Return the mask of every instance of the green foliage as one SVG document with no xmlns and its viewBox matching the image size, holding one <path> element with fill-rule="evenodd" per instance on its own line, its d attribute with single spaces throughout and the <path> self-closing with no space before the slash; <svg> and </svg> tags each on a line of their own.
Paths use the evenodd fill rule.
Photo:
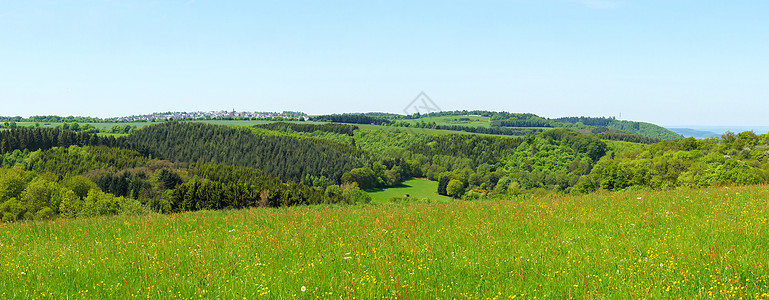
<svg viewBox="0 0 769 300">
<path fill-rule="evenodd" d="M 566 117 L 554 119 L 554 120 L 559 122 L 575 124 L 620 130 L 651 138 L 655 139 L 668 140 L 682 139 L 683 136 L 660 126 L 643 122 L 637 122 L 621 120 L 617 120 L 613 117 L 609 118 L 602 117 L 598 118 L 588 117 Z M 607 138 L 617 140 L 623 140 L 630 141 L 631 137 L 627 136 L 612 134 L 606 134 Z M 637 139 L 638 142 L 646 142 L 641 139 Z"/>
<path fill-rule="evenodd" d="M 447 184 L 446 189 L 447 195 L 455 198 L 459 198 L 464 192 L 464 184 L 463 182 L 459 180 L 453 179 Z"/>
<path fill-rule="evenodd" d="M 178 173 L 170 171 L 167 169 L 161 169 L 158 178 L 158 183 L 161 188 L 168 190 L 173 189 L 179 185 L 183 183 L 181 176 Z"/>
<path fill-rule="evenodd" d="M 112 147 L 120 146 L 119 142 L 113 137 L 100 137 L 94 134 L 83 132 L 76 132 L 69 130 L 64 130 L 49 128 L 18 128 L 5 131 L 0 131 L 0 154 L 26 149 L 30 151 L 41 150 L 46 150 L 55 147 L 68 147 L 72 145 L 82 146 L 93 145 L 104 145 Z"/>
<path fill-rule="evenodd" d="M 340 186 L 330 185 L 322 189 L 318 187 L 311 187 L 298 183 L 285 183 L 276 178 L 270 176 L 261 170 L 245 167 L 204 163 L 191 166 L 190 171 L 194 178 L 176 187 L 169 195 L 169 202 L 171 211 L 191 211 L 207 209 L 235 209 L 249 207 L 275 207 L 327 203 L 367 203 L 371 200 L 368 195 L 357 187 L 357 184 Z"/>
<path fill-rule="evenodd" d="M 728 133 L 717 139 L 668 141 L 649 144 L 601 140 L 610 134 L 629 136 L 618 140 L 652 141 L 612 129 L 600 130 L 595 135 L 584 129 L 555 128 L 539 134 L 516 138 L 470 134 L 450 134 L 430 129 L 397 128 L 393 126 L 285 123 L 246 128 L 237 128 L 199 123 L 166 122 L 161 125 L 145 127 L 124 138 L 106 139 L 59 130 L 15 129 L 0 137 L 0 141 L 18 149 L 4 154 L 4 165 L 21 166 L 32 172 L 5 168 L 0 179 L 0 196 L 9 220 L 43 218 L 55 216 L 80 217 L 117 213 L 140 214 L 147 210 L 166 212 L 257 207 L 271 207 L 331 203 L 368 203 L 372 199 L 363 189 L 376 193 L 383 190 L 396 190 L 406 178 L 423 177 L 437 182 L 425 198 L 442 195 L 466 199 L 481 199 L 491 197 L 526 197 L 550 193 L 590 192 L 600 190 L 664 189 L 729 184 L 752 184 L 769 182 L 769 145 L 766 137 L 750 132 Z M 496 122 L 500 126 L 508 122 L 545 122 L 537 116 L 500 113 L 479 113 L 475 115 L 439 115 L 429 117 L 450 122 Z M 421 116 L 410 116 L 395 121 L 421 125 Z M 19 146 L 33 147 L 44 145 L 36 153 Z M 149 157 L 164 158 L 175 162 L 161 161 Z"/>
<path fill-rule="evenodd" d="M 317 121 L 332 122 L 341 123 L 364 124 L 375 124 L 377 125 L 388 124 L 391 122 L 389 120 L 381 118 L 368 116 L 364 114 L 334 114 L 330 115 L 326 115 L 314 116 L 310 120 Z"/>
<path fill-rule="evenodd" d="M 17 168 L 11 169 L 0 169 L 0 202 L 8 200 L 12 198 L 19 198 L 26 187 L 26 186 L 35 176 L 29 172 L 26 172 Z"/>
<path fill-rule="evenodd" d="M 0 154 L 0 167 L 12 167 L 16 166 L 26 168 L 29 162 L 32 153 L 27 149 L 22 150 L 16 149 L 10 152 L 4 154 Z"/>
<path fill-rule="evenodd" d="M 90 190 L 86 198 L 82 199 L 80 203 L 80 210 L 76 212 L 76 217 L 90 217 L 102 215 L 113 215 L 119 213 L 125 199 L 111 194 L 108 194 L 98 190 Z"/>
<path fill-rule="evenodd" d="M 328 147 L 299 139 L 280 136 L 256 136 L 248 130 L 196 123 L 167 122 L 163 124 L 145 127 L 126 138 L 126 141 L 135 147 L 146 148 L 156 157 L 178 162 L 209 162 L 258 168 L 273 176 L 286 180 L 300 181 L 307 174 L 315 176 L 324 176 L 338 181 L 343 173 L 361 165 L 355 159 Z"/>
<path fill-rule="evenodd" d="M 351 125 L 330 123 L 324 124 L 289 123 L 285 122 L 274 122 L 265 124 L 255 125 L 254 127 L 262 128 L 270 130 L 305 132 L 327 132 L 347 135 L 350 136 L 354 136 L 354 132 L 359 127 Z"/>
<path fill-rule="evenodd" d="M 137 167 L 146 165 L 150 160 L 142 155 L 137 151 L 103 146 L 90 146 L 80 147 L 75 145 L 68 147 L 57 147 L 49 150 L 43 151 L 30 160 L 29 165 L 29 169 L 38 172 L 50 172 L 64 176 L 79 175 L 92 170 L 107 170 L 113 172 L 124 169 Z"/>
<path fill-rule="evenodd" d="M 636 143 L 651 144 L 660 142 L 662 139 L 645 136 L 636 134 L 632 134 L 620 131 L 600 128 L 604 130 L 592 130 L 592 133 L 597 133 L 600 138 L 604 140 L 621 141 Z"/>
<path fill-rule="evenodd" d="M 120 215 L 131 216 L 141 216 L 149 214 L 150 212 L 149 208 L 137 200 L 133 199 L 125 199 L 123 203 L 121 204 L 119 212 Z"/>
<path fill-rule="evenodd" d="M 719 139 L 697 140 L 690 138 L 672 142 L 663 142 L 647 146 L 637 151 L 628 151 L 621 155 L 613 155 L 605 157 L 597 164 L 590 174 L 580 179 L 578 191 L 591 192 L 599 189 L 608 190 L 620 190 L 638 187 L 657 189 L 667 189 L 681 187 L 697 187 L 726 184 L 753 184 L 769 182 L 769 173 L 767 136 L 758 136 L 751 132 L 737 134 L 727 133 Z"/>
<path fill-rule="evenodd" d="M 60 125 L 56 127 L 56 129 L 67 130 L 69 130 L 75 132 L 84 132 L 94 134 L 98 133 L 99 131 L 97 128 L 90 124 L 87 124 L 81 125 L 78 123 L 69 123 L 65 122 Z"/>
<path fill-rule="evenodd" d="M 85 198 L 90 190 L 98 189 L 97 184 L 85 177 L 81 176 L 70 176 L 62 180 L 62 185 L 70 190 L 75 193 L 76 196 L 80 198 Z"/>
<path fill-rule="evenodd" d="M 77 216 L 82 209 L 84 204 L 82 198 L 77 196 L 73 191 L 69 190 L 65 190 L 61 192 L 61 199 L 59 207 L 59 211 L 62 216 L 67 217 L 73 218 Z"/>
<path fill-rule="evenodd" d="M 347 199 L 350 204 L 365 204 L 370 203 L 372 199 L 371 196 L 367 193 L 359 189 L 355 188 L 343 192 L 343 195 L 346 195 Z"/>
<path fill-rule="evenodd" d="M 428 136 L 420 143 L 414 143 L 407 149 L 413 153 L 429 156 L 434 156 L 438 155 L 469 159 L 473 165 L 479 165 L 485 163 L 493 164 L 499 161 L 507 155 L 513 153 L 518 146 L 525 140 L 521 138 L 513 138 L 493 137 L 474 135 L 468 135 L 450 134 L 452 135 L 432 136 Z"/>
<path fill-rule="evenodd" d="M 374 171 L 369 168 L 356 168 L 345 174 L 342 178 L 342 183 L 350 183 L 355 182 L 360 187 L 364 189 L 369 189 L 377 186 L 377 178 L 374 173 Z"/>
<path fill-rule="evenodd" d="M 449 181 L 451 180 L 449 176 L 447 176 L 443 175 L 445 176 L 441 176 L 438 183 L 437 192 L 440 195 L 448 195 L 447 188 Z"/>
<path fill-rule="evenodd" d="M 7 221 L 12 221 L 26 219 L 49 219 L 59 215 L 67 217 L 78 217 L 115 214 L 123 199 L 110 194 L 106 194 L 98 190 L 93 183 L 86 183 L 84 177 L 72 177 L 59 182 L 56 177 L 17 169 L 0 169 L 0 216 Z M 86 192 L 85 197 L 80 197 L 70 187 L 75 188 L 79 193 Z"/>
<path fill-rule="evenodd" d="M 122 126 L 118 124 L 114 124 L 110 129 L 110 132 L 114 134 L 129 134 L 135 131 L 138 127 L 129 125 L 130 124 L 126 124 Z"/>
</svg>

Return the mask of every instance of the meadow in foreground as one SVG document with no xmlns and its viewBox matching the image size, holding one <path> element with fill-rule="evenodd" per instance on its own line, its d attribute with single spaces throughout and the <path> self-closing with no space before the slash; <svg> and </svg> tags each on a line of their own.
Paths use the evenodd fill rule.
<svg viewBox="0 0 769 300">
<path fill-rule="evenodd" d="M 752 186 L 638 193 L 624 192 L 551 198 L 364 206 L 327 206 L 256 209 L 131 217 L 113 217 L 0 224 L 0 298 L 66 298 L 73 299 L 145 297 L 160 298 L 267 298 L 284 299 L 307 298 L 425 298 L 429 299 L 474 298 L 696 298 L 723 297 L 769 298 L 769 253 L 768 186 Z"/>
</svg>

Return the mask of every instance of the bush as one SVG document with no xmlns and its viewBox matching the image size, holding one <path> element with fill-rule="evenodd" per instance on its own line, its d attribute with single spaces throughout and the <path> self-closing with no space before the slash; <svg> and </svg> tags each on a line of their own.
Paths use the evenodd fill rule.
<svg viewBox="0 0 769 300">
<path fill-rule="evenodd" d="M 134 216 L 141 216 L 149 214 L 150 210 L 138 201 L 134 199 L 126 199 L 120 207 L 119 215 Z"/>
<path fill-rule="evenodd" d="M 45 220 L 52 219 L 55 215 L 54 211 L 50 208 L 49 207 L 45 207 L 38 211 L 35 215 L 35 219 L 40 220 Z"/>
</svg>

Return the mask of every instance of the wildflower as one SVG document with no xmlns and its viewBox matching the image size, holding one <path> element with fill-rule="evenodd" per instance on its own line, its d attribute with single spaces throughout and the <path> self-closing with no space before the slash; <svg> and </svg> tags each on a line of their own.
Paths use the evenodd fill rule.
<svg viewBox="0 0 769 300">
<path fill-rule="evenodd" d="M 305 292 L 306 291 L 306 287 L 304 286 L 301 287 L 301 292 Z"/>
</svg>

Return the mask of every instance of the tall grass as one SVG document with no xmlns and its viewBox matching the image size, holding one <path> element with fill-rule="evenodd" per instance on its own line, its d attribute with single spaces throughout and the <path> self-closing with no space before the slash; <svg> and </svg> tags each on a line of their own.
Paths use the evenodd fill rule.
<svg viewBox="0 0 769 300">
<path fill-rule="evenodd" d="M 307 298 L 423 298 L 434 299 L 469 298 L 692 298 L 725 297 L 768 298 L 769 231 L 767 186 L 659 192 L 594 194 L 589 196 L 497 201 L 456 202 L 402 205 L 296 207 L 281 209 L 257 209 L 132 217 L 113 217 L 0 224 L 0 298 L 67 298 L 73 299 L 149 297 L 162 298 L 265 298 L 284 299 Z"/>
</svg>

